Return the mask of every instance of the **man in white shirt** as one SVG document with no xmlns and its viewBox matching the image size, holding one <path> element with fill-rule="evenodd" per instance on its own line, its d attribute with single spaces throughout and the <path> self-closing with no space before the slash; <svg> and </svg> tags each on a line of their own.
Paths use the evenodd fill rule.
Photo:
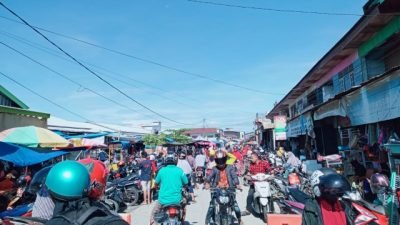
<svg viewBox="0 0 400 225">
<path fill-rule="evenodd" d="M 181 168 L 184 172 L 188 178 L 189 182 L 188 185 L 189 193 L 190 193 L 192 198 L 192 202 L 194 203 L 196 202 L 195 199 L 193 186 L 190 177 L 191 179 L 192 172 L 193 172 L 192 168 L 186 158 L 186 154 L 185 153 L 181 153 L 178 160 L 177 167 Z"/>
</svg>

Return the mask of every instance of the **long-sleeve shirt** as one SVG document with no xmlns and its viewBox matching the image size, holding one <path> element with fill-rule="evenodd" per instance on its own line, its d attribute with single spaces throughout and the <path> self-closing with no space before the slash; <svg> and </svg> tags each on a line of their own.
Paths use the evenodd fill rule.
<svg viewBox="0 0 400 225">
<path fill-rule="evenodd" d="M 235 162 L 237 158 L 236 157 L 236 156 L 230 153 L 227 153 L 227 157 L 228 157 L 226 164 L 229 165 L 233 165 Z"/>
<path fill-rule="evenodd" d="M 269 162 L 260 160 L 259 161 L 255 163 L 251 163 L 250 165 L 249 172 L 251 175 L 254 175 L 258 173 L 266 173 L 270 168 Z"/>
</svg>

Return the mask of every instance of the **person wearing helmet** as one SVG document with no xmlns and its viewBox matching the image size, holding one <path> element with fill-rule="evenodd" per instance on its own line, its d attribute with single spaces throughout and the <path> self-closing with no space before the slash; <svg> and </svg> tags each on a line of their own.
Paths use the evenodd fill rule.
<svg viewBox="0 0 400 225">
<path fill-rule="evenodd" d="M 126 170 L 125 162 L 122 160 L 118 162 L 118 167 L 117 174 L 119 174 L 119 178 L 123 178 L 127 176 L 127 168 Z"/>
<path fill-rule="evenodd" d="M 339 200 L 345 193 L 351 189 L 350 185 L 344 176 L 338 174 L 332 170 L 322 169 L 314 172 L 311 177 L 311 182 L 312 188 L 315 198 L 311 198 L 306 202 L 302 217 L 302 225 L 313 225 L 317 224 L 324 225 L 353 225 L 355 216 L 349 204 Z"/>
<path fill-rule="evenodd" d="M 27 188 L 31 180 L 31 176 L 26 174 L 24 174 L 19 177 L 16 182 L 17 190 L 15 197 L 12 199 L 8 205 L 7 210 L 12 210 L 14 207 L 14 205 L 18 205 L 22 202 L 26 202 L 27 198 L 28 200 L 30 196 L 30 194 L 26 194 L 25 191 Z"/>
<path fill-rule="evenodd" d="M 45 181 L 45 185 L 49 193 L 55 204 L 52 218 L 44 224 L 49 225 L 55 225 L 74 224 L 78 225 L 89 224 L 93 224 L 100 225 L 104 224 L 111 225 L 127 225 L 127 223 L 118 216 L 113 214 L 103 205 L 98 202 L 95 198 L 99 197 L 97 192 L 93 188 L 91 181 L 91 175 L 85 165 L 76 161 L 65 160 L 54 165 L 49 171 Z M 87 165 L 95 167 L 94 163 L 88 161 Z M 97 177 L 97 174 L 92 174 L 93 178 Z"/>
<path fill-rule="evenodd" d="M 222 151 L 218 151 L 215 156 L 215 161 L 216 165 L 213 169 L 210 175 L 205 178 L 205 189 L 209 189 L 211 184 L 211 188 L 232 189 L 238 188 L 237 189 L 241 190 L 240 183 L 235 171 L 234 167 L 230 165 L 227 165 L 227 156 L 226 152 Z M 215 218 L 214 214 L 216 205 L 216 196 L 212 195 L 211 198 L 210 205 L 208 209 L 205 224 L 210 224 L 211 218 Z M 239 224 L 242 224 L 241 217 L 241 212 L 234 194 L 234 201 L 233 208 L 237 217 Z"/>
<path fill-rule="evenodd" d="M 171 151 L 166 156 L 164 161 L 165 167 L 161 168 L 158 173 L 155 180 L 155 184 L 160 187 L 158 197 L 158 201 L 156 202 L 151 214 L 150 224 L 155 224 L 154 215 L 161 210 L 163 205 L 181 205 L 183 210 L 183 222 L 185 218 L 185 200 L 182 195 L 182 190 L 184 186 L 188 185 L 188 179 L 186 175 L 182 169 L 176 166 L 177 162 L 175 155 Z"/>
</svg>

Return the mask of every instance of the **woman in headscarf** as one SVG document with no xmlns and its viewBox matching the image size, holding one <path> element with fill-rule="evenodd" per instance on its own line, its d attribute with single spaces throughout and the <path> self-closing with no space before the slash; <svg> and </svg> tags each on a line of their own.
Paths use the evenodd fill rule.
<svg viewBox="0 0 400 225">
<path fill-rule="evenodd" d="M 286 165 L 287 165 L 292 168 L 300 166 L 301 162 L 292 152 L 288 152 L 286 153 L 287 157 Z"/>
</svg>

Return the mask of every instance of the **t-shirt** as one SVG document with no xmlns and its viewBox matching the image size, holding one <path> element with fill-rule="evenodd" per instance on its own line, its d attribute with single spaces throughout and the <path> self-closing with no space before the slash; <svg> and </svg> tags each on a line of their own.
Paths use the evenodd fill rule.
<svg viewBox="0 0 400 225">
<path fill-rule="evenodd" d="M 176 204 L 180 204 L 182 200 L 182 191 L 183 185 L 188 185 L 188 180 L 183 170 L 176 166 L 172 165 L 168 165 L 160 170 L 157 175 L 155 181 L 160 187 L 158 199 L 160 204 L 163 205 Z"/>
<path fill-rule="evenodd" d="M 140 171 L 141 169 L 140 180 L 145 181 L 149 181 L 151 180 L 152 170 L 152 164 L 151 160 L 145 160 L 140 163 L 139 167 Z"/>
<path fill-rule="evenodd" d="M 204 167 L 206 163 L 206 156 L 201 154 L 202 155 L 197 155 L 195 159 L 195 160 L 196 164 L 195 162 L 196 167 Z"/>
<path fill-rule="evenodd" d="M 223 170 L 221 170 L 220 173 L 220 179 L 218 183 L 218 187 L 221 188 L 228 188 L 229 186 L 229 184 L 226 171 L 225 169 Z"/>
</svg>

